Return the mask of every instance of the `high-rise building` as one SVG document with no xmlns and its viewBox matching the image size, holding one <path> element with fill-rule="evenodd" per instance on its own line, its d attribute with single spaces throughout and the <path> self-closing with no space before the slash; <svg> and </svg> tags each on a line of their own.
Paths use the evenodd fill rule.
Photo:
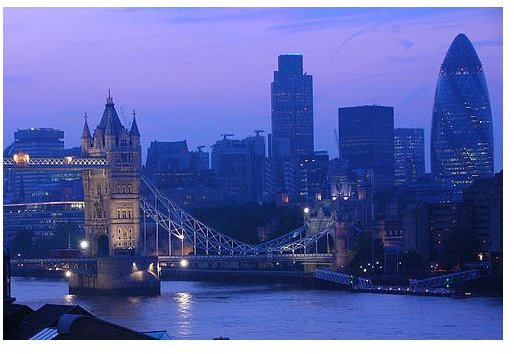
<svg viewBox="0 0 514 354">
<path fill-rule="evenodd" d="M 186 140 L 181 141 L 167 142 L 152 141 L 148 150 L 144 173 L 152 182 L 156 186 L 175 202 L 187 209 L 202 205 L 209 205 L 216 202 L 217 194 L 216 185 L 216 181 L 212 172 L 209 168 L 209 153 L 201 150 L 202 146 L 198 147 L 198 151 L 189 151 Z"/>
<path fill-rule="evenodd" d="M 494 177 L 476 180 L 470 187 L 463 191 L 463 205 L 468 215 L 467 226 L 477 234 L 480 244 L 479 249 L 483 258 L 494 262 L 502 259 L 503 243 L 503 171 L 495 174 Z"/>
<path fill-rule="evenodd" d="M 303 160 L 301 160 L 299 165 L 300 181 L 301 182 L 299 187 L 302 200 L 301 201 L 314 204 L 316 200 L 325 199 L 331 197 L 330 184 L 327 177 L 329 164 L 329 156 L 327 151 L 317 151 L 311 155 L 305 155 Z"/>
<path fill-rule="evenodd" d="M 372 105 L 368 106 L 349 107 L 339 108 L 339 138 L 341 158 L 348 161 L 349 170 L 373 170 L 375 188 L 381 189 L 390 187 L 394 185 L 394 111 L 393 107 Z"/>
<path fill-rule="evenodd" d="M 287 183 L 286 171 L 292 165 L 296 171 L 298 160 L 305 155 L 312 155 L 314 151 L 313 118 L 313 93 L 312 76 L 303 72 L 303 56 L 299 54 L 283 54 L 278 57 L 278 70 L 274 72 L 274 80 L 271 84 L 272 148 L 272 156 L 275 166 L 275 186 L 277 190 L 284 190 L 294 198 L 298 197 L 297 183 Z"/>
<path fill-rule="evenodd" d="M 257 134 L 241 140 L 235 139 L 231 139 L 226 136 L 221 140 L 217 141 L 212 147 L 212 168 L 217 178 L 220 194 L 224 202 L 228 202 L 241 203 L 251 201 L 262 201 L 264 196 L 266 176 L 266 159 L 265 152 L 266 150 L 264 137 Z"/>
<path fill-rule="evenodd" d="M 417 129 L 400 128 L 395 129 L 394 144 L 395 179 L 395 185 L 408 185 L 413 183 L 417 180 L 424 177 L 425 173 L 425 164 L 424 133 L 424 129 Z"/>
<path fill-rule="evenodd" d="M 485 177 L 492 177 L 494 170 L 492 118 L 488 91 L 482 65 L 473 46 L 468 38 L 463 34 L 459 34 L 452 43 L 441 66 L 435 95 L 432 120 L 431 141 L 431 169 L 435 180 L 450 189 L 458 193 L 470 185 L 475 179 Z"/>
<path fill-rule="evenodd" d="M 4 203 L 23 202 L 59 201 L 70 200 L 79 200 L 82 198 L 81 181 L 81 176 L 80 172 L 23 171 L 14 170 L 5 172 L 3 177 L 4 183 Z M 11 157 L 15 154 L 21 152 L 28 154 L 31 157 L 53 157 L 76 156 L 81 153 L 76 148 L 68 149 L 64 149 L 64 131 L 58 129 L 46 128 L 30 128 L 28 129 L 20 129 L 14 132 L 14 140 L 9 146 L 4 149 L 4 157 Z"/>
</svg>

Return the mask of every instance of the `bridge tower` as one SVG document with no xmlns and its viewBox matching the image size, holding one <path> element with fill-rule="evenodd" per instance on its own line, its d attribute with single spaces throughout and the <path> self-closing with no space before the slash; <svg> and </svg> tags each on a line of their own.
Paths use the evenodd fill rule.
<svg viewBox="0 0 514 354">
<path fill-rule="evenodd" d="M 115 109 L 113 99 L 109 93 L 103 114 L 100 122 L 91 137 L 86 114 L 81 141 L 81 149 L 84 157 L 102 157 L 107 158 L 109 168 L 101 170 L 83 170 L 83 181 L 85 209 L 85 227 L 86 237 L 91 246 L 91 255 L 99 258 L 111 256 L 136 255 L 141 255 L 140 238 L 140 224 L 139 201 L 141 161 L 141 154 L 140 135 L 136 121 L 135 110 L 130 130 L 122 125 Z"/>
</svg>

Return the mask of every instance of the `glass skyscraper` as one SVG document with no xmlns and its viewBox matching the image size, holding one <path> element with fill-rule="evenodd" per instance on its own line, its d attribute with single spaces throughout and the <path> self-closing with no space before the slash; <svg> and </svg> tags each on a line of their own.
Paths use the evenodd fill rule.
<svg viewBox="0 0 514 354">
<path fill-rule="evenodd" d="M 411 184 L 425 175 L 425 160 L 424 156 L 425 152 L 424 143 L 424 130 L 419 128 L 399 128 L 394 130 L 394 150 L 395 172 L 395 185 L 406 185 Z"/>
<path fill-rule="evenodd" d="M 272 148 L 272 156 L 275 167 L 275 183 L 278 190 L 283 191 L 292 196 L 297 197 L 298 161 L 307 155 L 312 155 L 314 151 L 313 118 L 313 91 L 312 76 L 303 72 L 303 58 L 301 54 L 283 54 L 278 57 L 278 71 L 274 71 L 274 80 L 271 84 Z M 292 168 L 295 174 L 285 173 Z"/>
<path fill-rule="evenodd" d="M 481 63 L 470 40 L 463 34 L 459 34 L 452 43 L 441 66 L 435 95 L 432 120 L 431 143 L 431 167 L 433 176 L 436 181 L 458 193 L 470 185 L 476 178 L 491 177 L 494 171 L 493 140 L 492 121 L 489 97 L 486 81 Z"/>
</svg>

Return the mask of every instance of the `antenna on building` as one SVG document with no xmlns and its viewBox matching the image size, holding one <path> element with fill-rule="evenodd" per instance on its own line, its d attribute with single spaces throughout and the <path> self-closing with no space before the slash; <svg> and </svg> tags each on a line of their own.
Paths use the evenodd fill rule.
<svg viewBox="0 0 514 354">
<path fill-rule="evenodd" d="M 199 145 L 201 146 L 197 146 L 198 152 L 203 152 L 202 149 L 203 147 L 204 149 L 205 145 Z"/>
<path fill-rule="evenodd" d="M 256 136 L 260 136 L 261 135 L 259 134 L 264 132 L 264 130 L 254 130 L 254 131 L 256 134 Z"/>
</svg>

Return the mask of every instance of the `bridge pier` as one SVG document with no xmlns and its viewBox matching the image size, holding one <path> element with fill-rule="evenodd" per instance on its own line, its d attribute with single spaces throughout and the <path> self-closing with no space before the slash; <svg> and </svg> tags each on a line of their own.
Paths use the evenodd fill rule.
<svg viewBox="0 0 514 354">
<path fill-rule="evenodd" d="M 73 272 L 69 278 L 69 293 L 72 294 L 110 294 L 131 296 L 138 295 L 160 295 L 160 280 L 158 276 L 158 261 L 157 257 L 127 256 L 123 257 L 97 258 L 97 271 L 95 275 L 84 275 Z"/>
</svg>

